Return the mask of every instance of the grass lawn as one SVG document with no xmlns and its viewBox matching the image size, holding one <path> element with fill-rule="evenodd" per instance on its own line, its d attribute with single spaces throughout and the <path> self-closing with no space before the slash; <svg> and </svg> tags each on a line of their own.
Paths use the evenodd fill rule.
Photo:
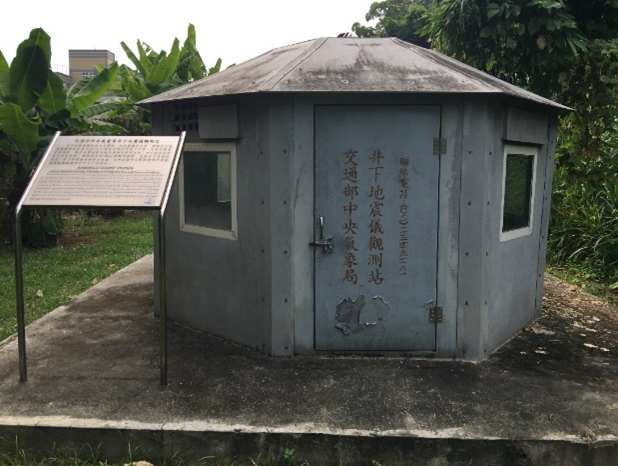
<svg viewBox="0 0 618 466">
<path fill-rule="evenodd" d="M 95 216 L 88 216 L 82 212 L 64 216 L 64 227 L 56 248 L 46 249 L 25 249 L 23 255 L 24 298 L 27 324 L 41 317 L 113 273 L 147 254 L 151 253 L 153 248 L 152 213 L 143 211 L 128 211 L 122 216 L 111 219 Z M 14 251 L 12 246 L 2 245 L 0 249 L 0 342 L 17 331 L 14 271 Z"/>
</svg>

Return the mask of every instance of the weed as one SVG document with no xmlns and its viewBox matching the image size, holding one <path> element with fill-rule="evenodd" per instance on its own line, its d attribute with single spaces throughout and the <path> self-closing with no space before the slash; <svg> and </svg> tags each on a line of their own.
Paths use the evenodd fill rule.
<svg viewBox="0 0 618 466">
<path fill-rule="evenodd" d="M 7 445 L 0 449 L 0 465 L 5 466 L 20 466 L 28 464 L 28 453 L 20 446 L 19 441 L 17 435 L 11 443 L 10 441 L 10 447 Z M 0 448 L 5 443 L 4 439 L 0 438 Z M 5 452 L 4 449 L 9 450 Z"/>
</svg>

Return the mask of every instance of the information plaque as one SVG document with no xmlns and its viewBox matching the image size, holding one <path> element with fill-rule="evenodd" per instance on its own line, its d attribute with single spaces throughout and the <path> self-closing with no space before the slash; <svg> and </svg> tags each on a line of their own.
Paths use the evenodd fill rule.
<svg viewBox="0 0 618 466">
<path fill-rule="evenodd" d="M 63 207 L 143 208 L 157 211 L 154 233 L 158 259 L 154 269 L 158 280 L 157 299 L 159 306 L 160 332 L 160 357 L 161 385 L 167 385 L 167 327 L 165 263 L 165 214 L 173 179 L 177 170 L 185 136 L 184 132 L 179 136 L 63 136 L 57 133 L 48 148 L 15 210 L 15 281 L 16 285 L 18 342 L 20 381 L 27 382 L 26 343 L 22 255 L 21 212 L 23 207 Z"/>
<path fill-rule="evenodd" d="M 178 149 L 179 137 L 173 136 L 111 136 L 59 136 L 51 144 L 32 181 L 23 202 L 23 206 L 62 206 L 146 208 L 155 208 L 160 207 L 172 166 Z"/>
</svg>

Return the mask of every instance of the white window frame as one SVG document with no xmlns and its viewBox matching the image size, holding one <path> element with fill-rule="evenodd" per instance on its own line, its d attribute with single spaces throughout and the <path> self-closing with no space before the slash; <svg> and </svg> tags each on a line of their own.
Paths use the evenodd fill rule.
<svg viewBox="0 0 618 466">
<path fill-rule="evenodd" d="M 231 198 L 230 202 L 231 210 L 231 230 L 224 230 L 186 223 L 185 217 L 184 180 L 184 157 L 181 158 L 179 170 L 179 193 L 180 215 L 180 230 L 185 232 L 232 240 L 237 240 L 238 236 L 237 231 L 237 199 L 236 160 L 236 144 L 232 142 L 227 142 L 223 143 L 185 143 L 183 154 L 187 152 L 230 152 L 231 188 Z"/>
<path fill-rule="evenodd" d="M 500 241 L 502 242 L 526 236 L 531 234 L 534 217 L 535 196 L 537 176 L 537 165 L 539 149 L 538 147 L 508 144 L 504 146 L 503 165 L 502 188 L 502 194 L 500 214 Z M 530 204 L 530 210 L 528 226 L 517 229 L 504 232 L 503 230 L 505 199 L 505 195 L 507 163 L 507 158 L 509 154 L 533 156 Z"/>
</svg>

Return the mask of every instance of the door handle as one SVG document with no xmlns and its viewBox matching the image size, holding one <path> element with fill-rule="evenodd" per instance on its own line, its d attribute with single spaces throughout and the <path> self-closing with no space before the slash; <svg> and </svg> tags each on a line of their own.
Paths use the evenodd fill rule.
<svg viewBox="0 0 618 466">
<path fill-rule="evenodd" d="M 332 253 L 334 245 L 331 243 L 332 237 L 324 238 L 324 216 L 320 215 L 318 219 L 319 230 L 320 234 L 320 239 L 311 241 L 309 244 L 315 246 L 324 246 L 324 253 Z"/>
</svg>

